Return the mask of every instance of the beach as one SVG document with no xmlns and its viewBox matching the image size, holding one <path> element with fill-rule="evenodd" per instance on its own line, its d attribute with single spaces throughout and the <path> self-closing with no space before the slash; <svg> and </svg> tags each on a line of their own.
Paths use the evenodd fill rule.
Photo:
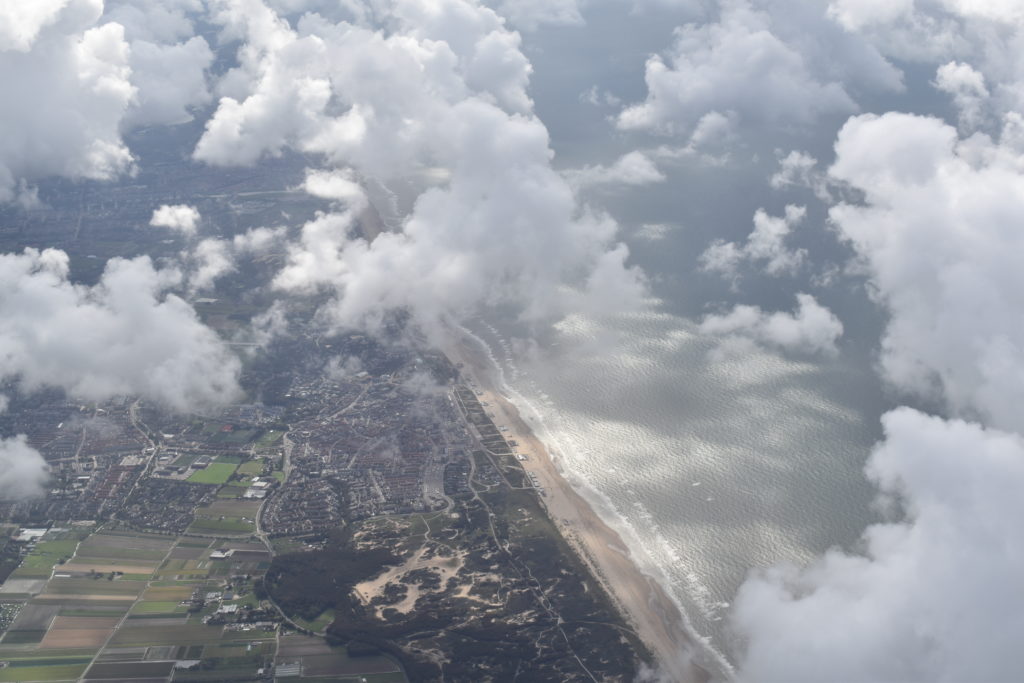
<svg viewBox="0 0 1024 683">
<path fill-rule="evenodd" d="M 600 518 L 589 503 L 565 479 L 545 446 L 502 391 L 495 367 L 477 341 L 457 330 L 453 330 L 443 349 L 451 361 L 458 366 L 464 379 L 472 382 L 491 413 L 496 425 L 507 428 L 506 437 L 517 443 L 516 451 L 527 458 L 521 463 L 527 471 L 534 474 L 544 493 L 541 500 L 552 520 L 569 543 L 601 583 L 627 622 L 655 657 L 660 680 L 684 683 L 708 681 L 709 673 L 692 661 L 700 646 L 686 631 L 681 613 L 675 603 L 655 579 L 642 571 L 634 561 L 626 544 L 619 535 Z"/>
</svg>

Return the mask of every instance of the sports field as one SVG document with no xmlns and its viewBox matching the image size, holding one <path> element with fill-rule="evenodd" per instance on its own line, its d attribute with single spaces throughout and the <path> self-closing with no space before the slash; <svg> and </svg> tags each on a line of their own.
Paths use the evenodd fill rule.
<svg viewBox="0 0 1024 683">
<path fill-rule="evenodd" d="M 206 484 L 225 484 L 234 473 L 239 465 L 232 463 L 215 462 L 208 465 L 205 469 L 196 470 L 193 474 L 188 477 L 187 481 L 195 483 Z"/>
</svg>

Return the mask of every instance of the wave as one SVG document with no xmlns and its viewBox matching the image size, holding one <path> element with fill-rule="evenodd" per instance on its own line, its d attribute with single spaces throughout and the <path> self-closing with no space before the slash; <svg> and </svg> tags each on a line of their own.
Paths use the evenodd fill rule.
<svg viewBox="0 0 1024 683">
<path fill-rule="evenodd" d="M 684 561 L 658 526 L 654 517 L 640 502 L 634 503 L 636 513 L 652 538 L 652 542 L 646 542 L 630 519 L 612 500 L 581 472 L 570 467 L 573 458 L 570 454 L 585 454 L 587 450 L 571 442 L 571 437 L 560 438 L 549 424 L 552 420 L 560 420 L 556 404 L 532 382 L 523 380 L 522 384 L 530 385 L 534 400 L 528 399 L 520 389 L 510 383 L 522 379 L 522 374 L 515 361 L 511 344 L 505 340 L 494 326 L 477 318 L 474 322 L 485 328 L 501 352 L 502 359 L 495 352 L 495 347 L 464 325 L 458 323 L 457 328 L 481 348 L 494 369 L 496 387 L 517 409 L 542 443 L 559 471 L 605 523 L 624 540 L 634 562 L 643 573 L 658 583 L 676 606 L 682 616 L 685 629 L 704 650 L 702 654 L 711 659 L 714 666 L 730 679 L 734 672 L 733 666 L 722 652 L 715 647 L 710 637 L 700 633 L 693 623 L 687 607 L 678 595 L 683 593 L 707 621 L 719 621 L 728 604 L 714 600 L 711 592 L 694 572 L 685 572 L 685 581 L 673 580 L 668 569 L 683 565 Z M 663 561 L 659 563 L 649 547 L 653 544 L 662 551 Z M 546 414 L 537 404 L 544 404 L 551 412 Z"/>
</svg>

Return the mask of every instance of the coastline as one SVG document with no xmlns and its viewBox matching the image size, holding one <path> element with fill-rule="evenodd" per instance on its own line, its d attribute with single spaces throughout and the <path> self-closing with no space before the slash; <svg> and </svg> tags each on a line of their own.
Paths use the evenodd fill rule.
<svg viewBox="0 0 1024 683">
<path fill-rule="evenodd" d="M 491 360 L 476 346 L 480 343 L 461 329 L 453 329 L 442 349 L 453 364 L 462 365 L 461 372 L 475 383 L 481 399 L 487 402 L 496 422 L 508 428 L 507 435 L 518 443 L 517 451 L 528 458 L 521 463 L 527 471 L 534 474 L 545 493 L 541 498 L 542 504 L 562 535 L 602 585 L 622 615 L 654 656 L 660 680 L 682 683 L 705 683 L 711 679 L 711 674 L 693 661 L 701 647 L 685 628 L 683 616 L 676 604 L 655 579 L 642 571 L 635 562 L 626 543 L 596 512 L 589 502 L 565 479 L 546 448 L 512 402 L 502 392 Z"/>
</svg>

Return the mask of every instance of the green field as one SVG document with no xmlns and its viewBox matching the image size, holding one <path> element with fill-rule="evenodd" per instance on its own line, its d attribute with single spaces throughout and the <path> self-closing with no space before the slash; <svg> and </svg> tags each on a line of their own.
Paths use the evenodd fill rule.
<svg viewBox="0 0 1024 683">
<path fill-rule="evenodd" d="M 240 474 L 253 475 L 260 475 L 264 469 L 263 461 L 259 459 L 253 459 L 241 465 L 238 470 Z"/>
<path fill-rule="evenodd" d="M 220 519 L 201 517 L 197 517 L 189 528 L 188 532 L 195 533 L 250 533 L 255 530 L 255 526 L 252 522 L 244 521 L 240 518 L 236 517 L 227 517 Z"/>
<path fill-rule="evenodd" d="M 205 484 L 225 484 L 229 479 L 237 468 L 237 464 L 231 463 L 213 462 L 204 469 L 198 470 L 188 477 L 189 482 Z"/>
<path fill-rule="evenodd" d="M 27 666 L 7 667 L 0 670 L 0 682 L 52 681 L 75 679 L 79 678 L 89 664 L 87 663 L 50 666 Z"/>
<path fill-rule="evenodd" d="M 279 442 L 285 433 L 281 431 L 269 430 L 259 437 L 255 443 L 256 448 L 265 448 L 270 447 Z"/>
<path fill-rule="evenodd" d="M 316 619 L 312 621 L 305 620 L 300 617 L 293 618 L 296 623 L 312 631 L 319 633 L 324 631 L 334 619 L 334 610 L 327 610 Z"/>
<path fill-rule="evenodd" d="M 178 602 L 166 601 L 145 601 L 136 604 L 132 610 L 132 614 L 155 614 L 179 612 L 183 612 L 187 609 Z"/>
<path fill-rule="evenodd" d="M 25 578 L 30 577 L 48 577 L 53 567 L 69 559 L 75 553 L 75 549 L 78 544 L 78 540 L 74 538 L 39 542 L 36 546 L 24 559 L 18 569 L 14 572 L 12 576 Z"/>
<path fill-rule="evenodd" d="M 46 629 L 33 629 L 31 630 L 17 630 L 7 631 L 3 637 L 2 644 L 7 645 L 14 645 L 31 644 L 40 642 L 46 633 Z"/>
</svg>

